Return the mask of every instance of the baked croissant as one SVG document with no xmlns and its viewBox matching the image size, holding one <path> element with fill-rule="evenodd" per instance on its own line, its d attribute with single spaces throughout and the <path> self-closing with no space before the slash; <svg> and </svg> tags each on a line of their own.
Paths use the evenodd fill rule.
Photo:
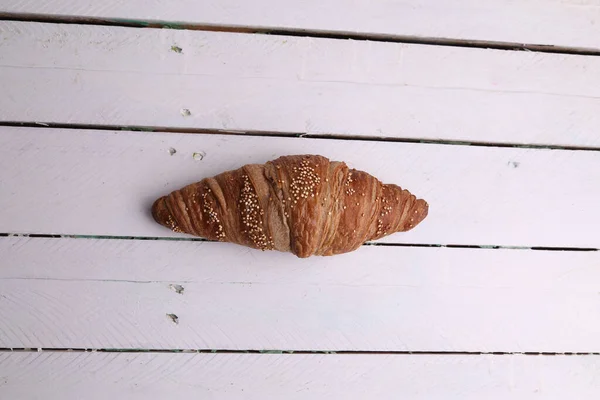
<svg viewBox="0 0 600 400">
<path fill-rule="evenodd" d="M 314 255 L 329 256 L 353 251 L 366 241 L 376 240 L 393 233 L 407 231 L 413 228 L 428 215 L 428 203 L 393 184 L 384 184 L 366 172 L 350 169 L 342 162 L 331 161 L 319 155 L 282 156 L 264 164 L 251 164 L 193 183 L 156 200 L 152 207 L 152 215 L 157 222 L 173 230 L 213 240 L 230 242 L 257 249 L 290 252 L 301 258 Z"/>
</svg>

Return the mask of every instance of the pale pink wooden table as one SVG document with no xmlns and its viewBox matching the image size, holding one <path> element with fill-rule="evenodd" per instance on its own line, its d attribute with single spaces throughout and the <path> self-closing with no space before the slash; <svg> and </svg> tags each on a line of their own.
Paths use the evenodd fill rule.
<svg viewBox="0 0 600 400">
<path fill-rule="evenodd" d="M 0 399 L 392 399 L 596 399 L 600 398 L 600 27 L 600 3 L 593 0 L 563 1 L 371 0 L 245 1 L 223 0 L 126 1 L 4 0 L 0 9 Z M 207 242 L 169 232 L 152 221 L 148 209 L 155 197 L 192 182 L 247 163 L 261 163 L 285 154 L 318 153 L 403 186 L 430 203 L 430 214 L 418 229 L 381 240 L 343 256 L 299 260 L 290 254 L 256 251 L 229 244 Z"/>
</svg>

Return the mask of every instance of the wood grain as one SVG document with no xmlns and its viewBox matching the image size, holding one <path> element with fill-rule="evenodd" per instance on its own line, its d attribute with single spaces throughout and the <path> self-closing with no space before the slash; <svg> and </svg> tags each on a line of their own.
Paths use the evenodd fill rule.
<svg viewBox="0 0 600 400">
<path fill-rule="evenodd" d="M 429 399 L 433 398 L 456 399 L 554 399 L 575 396 L 580 399 L 591 399 L 600 396 L 600 386 L 596 378 L 600 370 L 600 356 L 541 357 L 512 355 L 508 356 L 340 355 L 236 354 L 175 354 L 63 353 L 43 352 L 39 353 L 0 353 L 0 394 L 9 399 L 29 400 L 42 398 L 54 400 L 89 399 L 141 400 L 171 398 L 175 394 L 178 399 L 294 399 L 363 399 L 370 396 L 379 399 Z"/>
<path fill-rule="evenodd" d="M 135 0 L 126 2 L 115 0 L 99 2 L 91 0 L 79 0 L 76 5 L 67 0 L 4 0 L 0 8 L 0 12 L 41 14 L 46 16 L 77 17 L 90 17 L 129 22 L 133 20 L 146 21 L 170 21 L 171 25 L 186 24 L 281 29 L 305 31 L 370 34 L 388 36 L 438 38 L 446 38 L 470 41 L 495 41 L 560 46 L 583 47 L 600 49 L 600 39 L 597 29 L 600 17 L 598 0 L 527 0 L 523 1 L 499 0 L 476 2 L 465 0 L 447 0 L 443 2 L 420 0 L 360 0 L 349 3 L 342 0 L 310 0 L 299 3 L 274 0 L 258 0 L 241 2 L 234 0 L 207 0 L 200 2 L 192 0 L 180 0 L 168 2 Z"/>
<path fill-rule="evenodd" d="M 581 399 L 596 398 L 600 393 L 600 386 L 595 378 L 600 371 L 599 356 L 559 357 L 502 356 L 344 355 L 224 354 L 173 354 L 61 353 L 44 352 L 40 353 L 1 353 L 0 393 L 7 398 L 25 400 L 42 398 L 67 400 L 85 398 L 90 400 L 111 398 L 132 400 L 171 398 L 175 392 L 178 399 L 196 399 L 200 396 L 204 399 L 328 399 L 332 398 L 361 399 L 372 396 L 378 399 L 429 399 L 433 398 L 456 399 L 501 399 L 509 397 L 513 399 L 553 399 L 574 396 Z"/>
<path fill-rule="evenodd" d="M 560 288 L 570 291 L 594 291 L 600 278 L 600 252 L 540 251 L 495 249 L 429 248 L 412 247 L 365 246 L 353 253 L 330 257 L 316 257 L 300 260 L 279 252 L 261 252 L 227 243 L 193 242 L 165 240 L 132 240 L 56 238 L 0 237 L 0 279 L 88 281 L 117 281 L 149 283 L 183 284 L 187 283 L 242 284 L 246 282 L 272 285 L 279 284 L 367 286 L 395 286 L 433 288 L 443 286 L 455 288 L 472 287 L 488 287 L 524 290 L 528 288 L 550 290 Z"/>
<path fill-rule="evenodd" d="M 366 171 L 386 183 L 396 183 L 430 203 L 429 217 L 414 230 L 389 236 L 380 241 L 390 243 L 418 243 L 479 245 L 600 247 L 595 231 L 600 224 L 600 216 L 597 212 L 600 152 L 542 150 L 371 142 L 339 140 L 161 133 L 1 127 L 0 132 L 0 178 L 3 194 L 0 198 L 0 217 L 3 232 L 14 233 L 181 237 L 153 221 L 149 212 L 152 202 L 158 197 L 184 185 L 250 163 L 262 163 L 286 154 L 318 153 L 331 159 L 345 161 L 352 167 Z M 205 154 L 202 160 L 194 158 L 193 153 Z"/>
<path fill-rule="evenodd" d="M 600 142 L 600 58 L 568 55 L 386 43 L 209 32 L 13 22 L 2 21 L 0 25 L 0 121 L 110 125 L 163 126 L 179 128 L 278 132 L 304 134 L 327 134 L 397 138 L 570 146 L 598 146 Z"/>
<path fill-rule="evenodd" d="M 0 347 L 190 349 L 446 351 L 523 352 L 600 352 L 597 339 L 600 302 L 596 283 L 600 279 L 599 252 L 554 252 L 511 250 L 375 247 L 363 247 L 354 253 L 332 258 L 295 259 L 280 253 L 254 252 L 230 244 L 160 241 L 8 238 L 0 239 Z"/>
</svg>

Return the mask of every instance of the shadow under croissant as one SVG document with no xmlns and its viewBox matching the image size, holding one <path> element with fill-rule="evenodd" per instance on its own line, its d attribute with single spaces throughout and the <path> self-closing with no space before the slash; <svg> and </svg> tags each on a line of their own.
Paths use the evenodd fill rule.
<svg viewBox="0 0 600 400">
<path fill-rule="evenodd" d="M 314 255 L 329 256 L 354 251 L 363 244 L 395 233 L 410 231 L 428 216 L 428 203 L 394 184 L 384 184 L 366 172 L 348 168 L 344 162 L 331 161 L 319 155 L 296 155 L 282 157 L 264 164 L 248 164 L 236 170 L 228 171 L 186 186 L 158 199 L 153 203 L 151 211 L 155 221 L 175 232 L 185 233 L 208 239 L 234 243 L 257 249 L 290 252 L 302 258 Z"/>
</svg>

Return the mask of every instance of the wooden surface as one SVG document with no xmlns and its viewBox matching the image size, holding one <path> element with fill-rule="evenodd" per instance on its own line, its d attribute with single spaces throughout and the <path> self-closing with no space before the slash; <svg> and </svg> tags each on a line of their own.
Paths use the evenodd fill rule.
<svg viewBox="0 0 600 400">
<path fill-rule="evenodd" d="M 45 16 L 91 17 L 128 22 L 144 23 L 154 21 L 166 21 L 172 26 L 183 24 L 280 29 L 302 32 L 307 31 L 345 33 L 374 34 L 386 37 L 406 37 L 452 39 L 471 41 L 493 41 L 600 49 L 600 36 L 598 32 L 600 20 L 600 3 L 596 0 L 488 0 L 481 2 L 466 0 L 355 0 L 351 2 L 343 0 L 305 0 L 301 2 L 274 0 L 237 1 L 233 0 L 178 0 L 170 2 L 134 0 L 125 1 L 111 0 L 100 2 L 92 0 L 79 0 L 75 3 L 67 0 L 4 0 L 0 6 L 0 12 L 41 14 Z"/>
<path fill-rule="evenodd" d="M 452 399 L 596 399 L 600 397 L 600 239 L 600 65 L 599 4 L 593 1 L 422 1 L 286 2 L 178 1 L 174 2 L 26 0 L 5 0 L 0 7 L 13 21 L 0 20 L 0 399 L 279 399 L 363 398 Z M 411 233 L 397 234 L 342 256 L 299 259 L 287 253 L 267 252 L 175 234 L 153 222 L 148 211 L 154 199 L 184 185 L 248 163 L 261 163 L 285 154 L 319 153 L 406 188 L 431 204 L 429 217 Z M 537 44 L 552 46 L 552 52 L 505 50 L 512 47 L 534 49 Z M 252 33 L 258 29 L 280 30 L 269 35 Z M 178 30 L 156 28 L 167 23 Z"/>
<path fill-rule="evenodd" d="M 271 132 L 293 134 L 320 134 L 521 144 L 595 146 L 600 145 L 600 58 L 558 54 L 383 43 L 210 32 L 9 22 L 0 24 L 0 73 L 4 95 L 0 97 L 0 121 L 139 126 Z M 172 50 L 172 46 L 180 47 L 181 53 Z"/>
<path fill-rule="evenodd" d="M 0 365 L 13 372 L 9 377 L 0 376 L 0 389 L 6 398 L 24 400 L 47 398 L 66 400 L 120 398 L 132 400 L 163 399 L 175 397 L 179 399 L 328 399 L 332 398 L 357 399 L 371 398 L 384 399 L 517 399 L 554 399 L 574 396 L 579 399 L 591 399 L 596 397 L 600 388 L 597 377 L 600 372 L 600 356 L 577 357 L 567 356 L 554 357 L 513 355 L 509 356 L 371 355 L 243 354 L 177 354 L 55 353 L 30 353 L 0 354 Z"/>
<path fill-rule="evenodd" d="M 68 239 L 7 237 L 0 240 L 0 291 L 3 306 L 0 310 L 0 347 L 112 348 L 268 350 L 554 352 L 600 352 L 597 328 L 600 324 L 600 299 L 596 283 L 600 280 L 600 252 L 567 253 L 548 251 L 382 247 L 369 246 L 343 256 L 302 260 L 283 253 L 255 252 L 232 244 L 165 241 Z M 177 324 L 166 315 L 177 314 Z"/>
<path fill-rule="evenodd" d="M 284 154 L 318 153 L 372 174 L 384 182 L 398 184 L 430 203 L 429 217 L 413 231 L 387 237 L 380 242 L 400 243 L 567 247 L 600 247 L 598 236 L 594 234 L 600 223 L 600 213 L 589 212 L 598 205 L 600 174 L 600 152 L 412 144 L 295 138 L 255 137 L 142 132 L 0 127 L 0 173 L 6 194 L 0 198 L 0 216 L 5 232 L 130 236 L 184 237 L 156 224 L 148 212 L 155 199 L 185 185 L 249 163 L 263 163 Z M 201 161 L 193 158 L 194 152 L 206 154 Z"/>
</svg>

